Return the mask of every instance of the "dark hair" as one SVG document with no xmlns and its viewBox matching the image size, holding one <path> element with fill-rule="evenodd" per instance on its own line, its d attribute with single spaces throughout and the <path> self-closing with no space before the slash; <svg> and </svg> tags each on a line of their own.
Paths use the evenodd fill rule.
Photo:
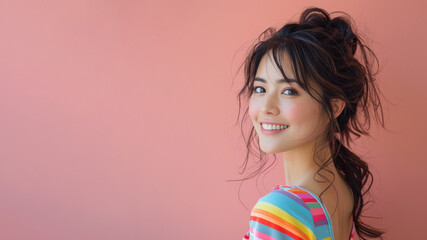
<svg viewBox="0 0 427 240">
<path fill-rule="evenodd" d="M 363 135 L 369 136 L 370 120 L 370 106 L 374 111 L 376 119 L 384 128 L 384 116 L 379 96 L 380 92 L 375 83 L 375 76 L 379 71 L 373 72 L 373 62 L 376 62 L 379 70 L 379 63 L 378 59 L 371 49 L 366 46 L 362 38 L 355 33 L 351 17 L 347 14 L 333 18 L 325 10 L 314 7 L 310 7 L 303 11 L 298 22 L 290 22 L 278 30 L 270 27 L 262 33 L 244 61 L 245 84 L 238 94 L 239 100 L 239 110 L 241 106 L 241 95 L 250 98 L 253 92 L 253 82 L 259 64 L 262 58 L 268 51 L 272 50 L 275 63 L 285 79 L 287 78 L 283 69 L 283 54 L 287 53 L 292 63 L 296 79 L 299 85 L 313 97 L 322 107 L 329 117 L 329 124 L 325 136 L 332 156 L 323 163 L 316 163 L 320 168 L 313 177 L 317 174 L 324 178 L 319 172 L 326 167 L 329 163 L 333 162 L 338 172 L 345 180 L 352 190 L 354 203 L 352 216 L 357 233 L 361 239 L 374 238 L 384 239 L 381 235 L 385 233 L 370 226 L 361 221 L 360 217 L 363 207 L 370 202 L 364 203 L 364 197 L 372 186 L 373 176 L 369 169 L 368 164 L 355 154 L 347 147 L 352 140 L 350 134 L 356 135 L 356 139 Z M 340 115 L 335 119 L 330 101 L 335 98 L 345 101 L 345 106 Z M 254 137 L 254 127 L 252 127 L 249 137 L 246 142 L 247 152 L 241 174 L 245 171 L 248 161 L 252 141 Z M 245 178 L 231 181 L 241 181 L 257 176 L 267 163 L 260 153 L 258 163 L 260 167 Z M 362 62 L 356 59 L 357 48 L 360 51 Z M 248 107 L 243 117 L 241 127 L 248 112 Z M 320 87 L 320 93 L 315 90 L 314 85 Z M 335 179 L 335 174 L 334 179 L 322 193 L 330 187 Z M 315 151 L 315 156 L 321 151 Z"/>
</svg>

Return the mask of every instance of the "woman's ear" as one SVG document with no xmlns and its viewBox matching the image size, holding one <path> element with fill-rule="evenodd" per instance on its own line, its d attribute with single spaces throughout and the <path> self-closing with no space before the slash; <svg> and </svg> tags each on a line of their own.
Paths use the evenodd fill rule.
<svg viewBox="0 0 427 240">
<path fill-rule="evenodd" d="M 345 106 L 346 105 L 344 101 L 340 99 L 335 98 L 331 100 L 331 104 L 333 109 L 334 115 L 334 119 L 335 119 L 340 115 L 343 110 Z"/>
</svg>

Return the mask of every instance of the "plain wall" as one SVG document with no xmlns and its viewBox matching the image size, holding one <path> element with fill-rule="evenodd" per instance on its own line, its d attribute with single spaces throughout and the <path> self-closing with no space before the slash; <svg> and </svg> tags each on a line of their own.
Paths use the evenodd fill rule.
<svg viewBox="0 0 427 240">
<path fill-rule="evenodd" d="M 425 77 L 427 32 L 423 1 L 371 0 L 350 1 L 334 0 L 310 1 L 225 1 L 132 1 L 128 0 L 10 1 L 1 0 L 0 8 L 0 239 L 16 240 L 79 239 L 241 239 L 249 228 L 250 209 L 260 196 L 269 192 L 275 184 L 286 184 L 280 154 L 277 165 L 258 182 L 259 191 L 254 180 L 244 183 L 238 196 L 239 183 L 224 181 L 239 177 L 238 171 L 246 152 L 239 125 L 235 125 L 238 109 L 237 93 L 243 82 L 241 73 L 236 73 L 248 46 L 269 26 L 280 27 L 288 21 L 296 19 L 304 8 L 313 5 L 330 11 L 343 10 L 351 15 L 379 58 L 382 70 L 378 77 L 379 85 L 390 103 L 384 102 L 387 131 L 373 124 L 372 137 L 356 140 L 353 150 L 371 164 L 374 180 L 372 191 L 375 201 L 365 213 L 382 218 L 366 220 L 387 230 L 386 239 L 421 239 L 425 213 L 423 205 L 427 194 L 426 182 L 427 152 L 425 145 L 426 127 L 427 82 Z"/>
</svg>

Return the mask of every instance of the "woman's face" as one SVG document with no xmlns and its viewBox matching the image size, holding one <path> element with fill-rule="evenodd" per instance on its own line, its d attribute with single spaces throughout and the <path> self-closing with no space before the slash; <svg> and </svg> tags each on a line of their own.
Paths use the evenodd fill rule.
<svg viewBox="0 0 427 240">
<path fill-rule="evenodd" d="M 259 137 L 259 143 L 263 152 L 268 153 L 278 153 L 287 151 L 302 147 L 311 147 L 315 140 L 324 130 L 326 126 L 327 119 L 319 104 L 305 91 L 295 82 L 287 83 L 279 80 L 284 79 L 274 62 L 271 51 L 262 58 L 257 71 L 254 83 L 254 91 L 250 99 L 249 106 L 249 113 L 255 129 Z M 286 76 L 291 79 L 296 79 L 292 69 L 292 64 L 287 54 L 284 55 L 284 69 Z M 274 123 L 287 126 L 289 127 L 281 131 L 273 130 L 267 131 L 262 130 L 262 123 Z"/>
</svg>

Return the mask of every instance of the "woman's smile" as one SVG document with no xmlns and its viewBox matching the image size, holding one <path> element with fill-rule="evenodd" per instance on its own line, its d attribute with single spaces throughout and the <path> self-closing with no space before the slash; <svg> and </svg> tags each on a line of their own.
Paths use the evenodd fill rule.
<svg viewBox="0 0 427 240">
<path fill-rule="evenodd" d="M 278 134 L 286 130 L 289 126 L 287 125 L 275 125 L 265 124 L 261 124 L 261 132 L 266 135 L 271 135 Z"/>
</svg>

